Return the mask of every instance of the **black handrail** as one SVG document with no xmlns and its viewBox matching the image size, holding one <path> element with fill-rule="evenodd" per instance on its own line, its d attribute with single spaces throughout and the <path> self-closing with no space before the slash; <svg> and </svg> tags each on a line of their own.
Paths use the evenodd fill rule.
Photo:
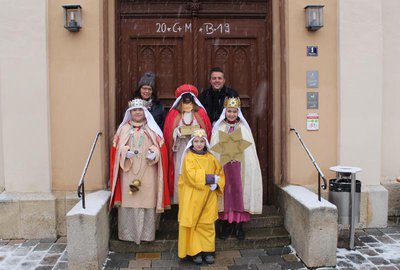
<svg viewBox="0 0 400 270">
<path fill-rule="evenodd" d="M 325 177 L 323 173 L 320 169 L 318 165 L 313 157 L 311 153 L 301 138 L 299 133 L 298 132 L 295 128 L 290 128 L 290 131 L 294 131 L 296 135 L 300 141 L 304 148 L 314 165 L 318 173 L 318 200 L 321 201 L 321 186 L 325 191 L 327 187 L 327 182 Z M 324 183 L 321 185 L 321 178 L 322 178 Z"/>
<path fill-rule="evenodd" d="M 100 132 L 99 131 L 96 135 L 91 148 L 89 155 L 84 168 L 78 185 L 77 192 L 79 198 L 83 197 L 82 198 L 82 206 L 84 210 L 85 208 L 85 197 L 84 182 L 84 178 L 88 167 L 91 160 L 92 155 L 96 145 L 97 141 L 99 137 L 102 133 Z"/>
</svg>

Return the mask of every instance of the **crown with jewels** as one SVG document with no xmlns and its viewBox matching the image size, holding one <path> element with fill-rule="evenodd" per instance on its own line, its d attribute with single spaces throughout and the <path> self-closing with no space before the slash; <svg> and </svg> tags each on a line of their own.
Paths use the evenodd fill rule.
<svg viewBox="0 0 400 270">
<path fill-rule="evenodd" d="M 128 102 L 128 104 L 129 108 L 136 107 L 147 107 L 149 102 L 142 99 L 134 99 Z"/>
<path fill-rule="evenodd" d="M 195 130 L 192 134 L 192 137 L 199 137 L 204 138 L 202 137 L 207 137 L 206 131 L 203 129 L 199 129 Z"/>
<path fill-rule="evenodd" d="M 241 106 L 241 102 L 239 97 L 226 97 L 224 101 L 224 108 L 240 108 Z"/>
</svg>

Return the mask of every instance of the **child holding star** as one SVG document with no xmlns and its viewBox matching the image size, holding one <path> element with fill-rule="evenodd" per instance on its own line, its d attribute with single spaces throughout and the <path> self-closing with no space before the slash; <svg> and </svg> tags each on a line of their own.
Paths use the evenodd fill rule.
<svg viewBox="0 0 400 270">
<path fill-rule="evenodd" d="M 250 214 L 261 214 L 262 210 L 262 176 L 253 136 L 251 130 L 240 109 L 241 102 L 239 97 L 226 97 L 224 103 L 224 108 L 219 119 L 215 124 L 212 131 L 211 149 L 223 166 L 226 178 L 226 182 L 223 197 L 219 201 L 219 215 L 220 225 L 217 234 L 220 239 L 226 239 L 231 233 L 240 240 L 244 239 L 243 223 L 250 221 Z"/>
</svg>

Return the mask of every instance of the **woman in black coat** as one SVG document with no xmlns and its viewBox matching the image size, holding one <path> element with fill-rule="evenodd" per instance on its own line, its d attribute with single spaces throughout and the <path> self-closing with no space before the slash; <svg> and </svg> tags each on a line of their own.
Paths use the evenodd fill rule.
<svg viewBox="0 0 400 270">
<path fill-rule="evenodd" d="M 151 72 L 146 72 L 140 80 L 138 84 L 138 87 L 134 93 L 134 98 L 139 98 L 148 101 L 148 109 L 159 126 L 162 131 L 165 115 L 164 108 L 160 100 L 158 100 L 156 91 L 155 90 L 155 74 Z"/>
</svg>

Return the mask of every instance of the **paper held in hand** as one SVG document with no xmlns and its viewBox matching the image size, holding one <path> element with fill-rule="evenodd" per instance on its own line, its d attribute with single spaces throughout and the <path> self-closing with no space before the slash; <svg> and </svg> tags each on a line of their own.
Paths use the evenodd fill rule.
<svg viewBox="0 0 400 270">
<path fill-rule="evenodd" d="M 188 136 L 192 135 L 195 130 L 200 129 L 200 126 L 198 125 L 194 125 L 192 126 L 181 126 L 180 128 L 180 132 L 182 136 L 183 136 L 190 135 Z"/>
</svg>

